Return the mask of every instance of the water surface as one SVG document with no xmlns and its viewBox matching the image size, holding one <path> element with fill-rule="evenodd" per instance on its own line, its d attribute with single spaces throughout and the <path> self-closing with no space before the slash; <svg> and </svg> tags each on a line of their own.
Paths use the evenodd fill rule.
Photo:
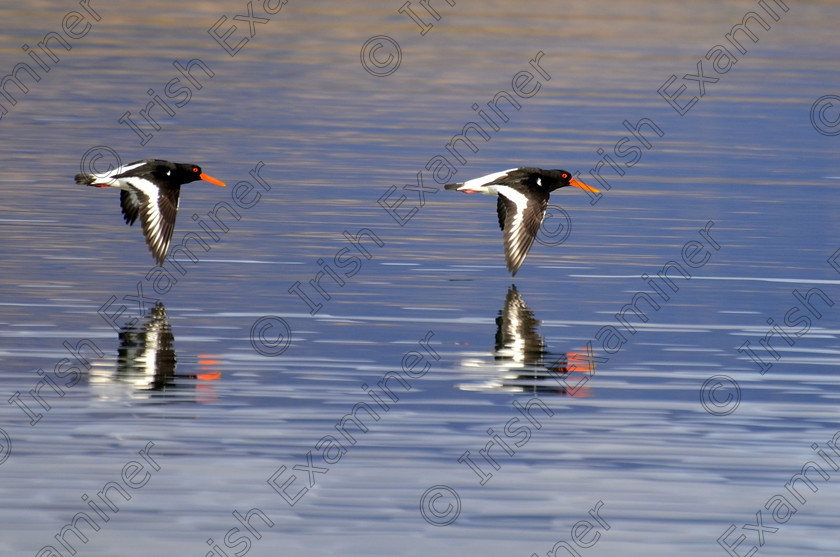
<svg viewBox="0 0 840 557">
<path fill-rule="evenodd" d="M 232 58 L 206 31 L 224 15 L 228 26 L 244 5 L 219 2 L 93 4 L 102 18 L 18 99 L 3 118 L 5 163 L 0 171 L 2 256 L 0 331 L 0 399 L 20 396 L 40 418 L 35 424 L 14 402 L 3 403 L 0 425 L 13 444 L 0 470 L 4 509 L 0 547 L 9 554 L 34 555 L 49 544 L 69 555 L 54 537 L 101 489 L 134 460 L 150 477 L 95 531 L 82 523 L 86 544 L 67 534 L 79 555 L 207 554 L 216 543 L 229 554 L 244 554 L 245 542 L 224 544 L 225 533 L 239 524 L 231 513 L 259 509 L 275 526 L 253 519 L 262 538 L 248 537 L 248 555 L 371 555 L 544 555 L 586 518 L 601 537 L 581 555 L 724 555 L 716 540 L 734 523 L 742 555 L 760 541 L 750 525 L 760 508 L 767 527 L 761 555 L 832 554 L 838 550 L 835 471 L 814 451 L 840 431 L 836 406 L 840 277 L 826 260 L 840 247 L 836 222 L 837 138 L 816 133 L 809 116 L 815 99 L 837 93 L 837 6 L 827 2 L 790 2 L 768 31 L 752 25 L 759 39 L 729 72 L 717 76 L 690 112 L 680 117 L 656 91 L 672 75 L 695 73 L 697 63 L 757 3 L 621 2 L 434 4 L 441 17 L 425 35 L 394 3 L 289 3 L 267 20 Z M 407 195 L 401 214 L 418 209 L 402 226 L 377 203 L 392 185 L 437 186 L 425 165 L 478 116 L 472 108 L 503 92 L 538 53 L 549 78 L 484 141 L 471 132 L 479 152 L 462 147 L 455 180 L 525 164 L 587 173 L 628 132 L 621 124 L 649 118 L 664 132 L 621 177 L 605 168 L 611 188 L 596 205 L 581 191 L 558 191 L 551 200 L 568 214 L 573 229 L 562 244 L 546 230 L 514 280 L 506 273 L 493 199 L 443 192 Z M 230 185 L 227 189 L 185 185 L 174 240 L 203 231 L 191 215 L 206 216 L 260 162 L 268 190 L 236 219 L 223 213 L 227 230 L 160 294 L 146 275 L 154 266 L 137 228 L 123 225 L 115 192 L 75 186 L 72 179 L 86 150 L 106 145 L 127 162 L 150 156 L 195 163 Z M 597 335 L 639 291 L 654 292 L 646 282 L 694 241 L 704 241 L 710 258 L 687 280 L 670 273 L 678 290 L 640 321 L 613 354 Z M 3 74 L 27 58 L 20 45 L 37 43 L 79 5 L 43 2 L 0 9 L 5 25 L 0 52 Z M 138 111 L 193 58 L 214 71 L 173 118 L 154 107 L 160 126 L 146 145 L 118 118 Z M 327 277 L 317 313 L 289 288 L 315 278 L 361 229 L 368 235 L 342 287 Z M 380 411 L 337 462 L 325 465 L 315 445 L 328 434 L 345 440 L 334 426 L 361 401 Z M 808 463 L 821 463 L 829 480 L 810 470 L 816 493 L 797 483 L 807 500 L 785 524 L 775 523 L 766 505 Z M 811 298 L 820 315 L 801 336 L 770 340 L 779 360 L 758 345 L 775 322 L 792 336 L 784 316 L 816 287 L 836 305 Z M 533 399 L 549 408 L 524 444 L 490 448 L 499 470 L 478 454 Z M 360 64 L 361 45 L 373 35 L 388 35 L 401 46 L 401 66 L 388 77 L 372 77 Z M 447 527 L 431 526 L 419 513 L 422 494 L 441 484 L 460 496 L 460 515 Z M 310 450 L 324 472 L 293 507 L 266 483 L 282 466 L 298 476 L 289 494 L 310 486 L 305 466 Z M 400 399 L 383 410 L 367 393 L 390 372 L 401 373 L 409 389 L 389 383 Z M 717 375 L 737 381 L 740 404 L 727 406 L 724 390 L 710 403 L 707 381 Z M 54 368 L 83 339 L 90 369 Z M 771 365 L 765 373 L 738 348 L 747 339 Z M 41 381 L 40 369 L 63 393 L 41 386 L 45 409 L 27 393 Z M 115 296 L 107 314 L 126 306 L 114 329 L 97 312 Z M 414 376 L 405 375 L 403 360 L 414 351 L 424 356 Z M 458 459 L 467 451 L 481 467 L 485 480 Z M 587 513 L 600 501 L 606 530 Z M 710 222 L 716 249 L 698 233 Z M 149 444 L 157 470 L 138 453 Z M 252 331 L 268 324 L 261 344 Z M 698 94 L 690 79 L 685 99 Z"/>
</svg>

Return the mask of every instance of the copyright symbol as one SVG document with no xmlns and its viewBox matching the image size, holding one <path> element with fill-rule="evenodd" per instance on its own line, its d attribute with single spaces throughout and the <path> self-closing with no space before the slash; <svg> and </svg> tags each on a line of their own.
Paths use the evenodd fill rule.
<svg viewBox="0 0 840 557">
<path fill-rule="evenodd" d="M 275 357 L 284 353 L 288 348 L 291 341 L 292 331 L 287 322 L 279 317 L 270 315 L 259 318 L 253 325 L 250 332 L 250 342 L 256 352 L 264 356 Z"/>
<path fill-rule="evenodd" d="M 0 428 L 0 435 L 3 439 L 0 439 L 0 466 L 11 456 L 12 443 L 11 439 L 4 429 Z"/>
<path fill-rule="evenodd" d="M 816 100 L 812 105 L 810 111 L 810 118 L 812 126 L 818 133 L 827 136 L 835 136 L 840 135 L 840 96 L 834 95 L 824 95 Z M 825 113 L 833 108 L 834 118 L 829 118 Z"/>
<path fill-rule="evenodd" d="M 450 525 L 459 517 L 461 509 L 461 501 L 459 496 L 453 488 L 442 485 L 436 485 L 426 490 L 421 497 L 420 502 L 420 512 L 424 520 L 429 524 L 434 526 L 443 527 Z M 438 500 L 443 498 L 445 501 L 438 503 Z"/>
<path fill-rule="evenodd" d="M 99 146 L 89 148 L 82 157 L 80 163 L 80 170 L 82 174 L 104 175 L 123 165 L 121 159 L 118 153 L 113 149 L 107 146 Z M 102 158 L 106 158 L 105 162 L 99 163 Z"/>
<path fill-rule="evenodd" d="M 572 229 L 572 223 L 571 218 L 567 212 L 561 207 L 556 205 L 548 205 L 536 238 L 536 241 L 545 246 L 554 247 L 563 244 L 570 236 Z"/>
<path fill-rule="evenodd" d="M 703 407 L 709 414 L 716 416 L 723 416 L 733 413 L 739 405 L 741 400 L 741 390 L 736 380 L 724 375 L 715 375 L 706 380 L 703 384 L 700 390 L 700 400 Z"/>
<path fill-rule="evenodd" d="M 361 63 L 364 69 L 371 75 L 378 77 L 384 77 L 395 73 L 401 64 L 402 54 L 399 44 L 393 38 L 383 35 L 379 35 L 369 38 L 363 45 L 360 54 Z"/>
</svg>

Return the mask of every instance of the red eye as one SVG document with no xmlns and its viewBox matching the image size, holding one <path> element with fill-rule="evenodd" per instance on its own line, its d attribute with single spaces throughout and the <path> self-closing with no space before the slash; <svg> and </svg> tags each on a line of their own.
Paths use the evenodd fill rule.
<svg viewBox="0 0 840 557">
<path fill-rule="evenodd" d="M 562 178 L 568 178 L 568 174 L 564 173 L 562 174 Z"/>
<path fill-rule="evenodd" d="M 195 172 L 199 172 L 199 169 L 197 167 L 193 167 L 192 171 Z"/>
</svg>

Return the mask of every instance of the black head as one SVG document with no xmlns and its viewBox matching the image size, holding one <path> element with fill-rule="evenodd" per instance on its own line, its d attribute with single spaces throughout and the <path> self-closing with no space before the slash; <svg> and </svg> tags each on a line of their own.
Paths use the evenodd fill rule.
<svg viewBox="0 0 840 557">
<path fill-rule="evenodd" d="M 208 175 L 204 174 L 202 170 L 199 166 L 194 164 L 169 163 L 160 167 L 159 172 L 162 178 L 182 184 L 190 183 L 195 181 L 202 180 L 224 187 L 226 184 Z"/>
<path fill-rule="evenodd" d="M 599 193 L 598 190 L 574 178 L 570 172 L 560 169 L 547 171 L 555 181 L 555 186 L 551 189 L 556 189 L 569 186 L 574 186 L 584 190 L 596 193 Z"/>
</svg>

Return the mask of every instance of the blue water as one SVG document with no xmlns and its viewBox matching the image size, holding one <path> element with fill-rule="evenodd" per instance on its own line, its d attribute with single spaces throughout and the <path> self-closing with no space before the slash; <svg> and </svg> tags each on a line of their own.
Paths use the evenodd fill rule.
<svg viewBox="0 0 840 557">
<path fill-rule="evenodd" d="M 838 82 L 836 68 L 838 8 L 829 3 L 789 1 L 776 22 L 756 2 L 672 4 L 627 2 L 432 4 L 440 19 L 410 4 L 431 28 L 425 33 L 394 3 L 288 4 L 272 15 L 255 2 L 251 37 L 244 3 L 93 3 L 86 36 L 51 45 L 60 60 L 36 82 L 21 73 L 28 94 L 8 83 L 0 184 L 0 254 L 4 260 L 0 301 L 0 489 L 3 499 L 1 549 L 11 555 L 72 554 L 55 536 L 82 511 L 100 528 L 76 522 L 87 543 L 67 531 L 63 539 L 80 555 L 317 555 L 545 555 L 562 540 L 582 555 L 727 555 L 717 540 L 765 555 L 837 553 L 836 456 L 826 444 L 837 432 L 840 276 L 829 260 L 840 247 L 836 222 Z M 198 182 L 184 186 L 173 246 L 191 232 L 206 240 L 208 251 L 192 243 L 197 262 L 157 275 L 139 229 L 123 224 L 116 192 L 77 186 L 72 181 L 86 152 L 101 164 L 152 157 L 195 163 L 229 185 L 224 190 Z M 461 180 L 521 165 L 568 169 L 603 191 L 596 203 L 581 191 L 559 190 L 550 199 L 555 212 L 514 280 L 506 271 L 493 199 L 441 191 L 426 163 L 445 155 Z M 79 3 L 1 7 L 0 70 L 9 73 L 48 32 L 61 32 L 66 13 L 87 14 Z M 726 35 L 750 11 L 765 15 L 770 30 L 751 22 L 758 43 L 739 35 L 747 51 L 727 73 L 716 73 L 704 55 Z M 471 131 L 477 152 L 459 142 L 462 164 L 445 147 L 453 139 L 502 90 L 515 100 L 485 139 Z M 175 116 L 152 106 L 158 131 L 137 114 L 180 73 L 174 66 L 198 59 L 214 76 L 194 66 L 190 97 L 165 98 Z M 382 34 L 400 44 L 401 63 L 391 75 L 375 77 L 359 61 L 363 43 Z M 656 92 L 673 73 L 687 88 L 678 103 L 699 99 L 682 117 Z M 236 24 L 229 46 L 249 38 L 232 57 L 207 31 L 225 15 L 218 33 Z M 529 70 L 540 90 L 517 96 L 511 80 Z M 601 159 L 602 148 L 624 174 L 602 164 L 608 190 L 588 173 Z M 641 158 L 631 167 L 613 149 L 626 136 Z M 621 124 L 646 120 L 658 126 L 643 128 L 648 150 Z M 127 110 L 150 138 L 146 144 L 120 119 Z M 362 402 L 361 425 L 336 426 Z M 801 479 L 784 489 L 809 461 L 814 491 Z M 259 197 L 236 198 L 238 183 L 250 181 Z M 615 315 L 634 300 L 647 320 L 624 310 L 628 328 Z M 689 78 L 702 57 L 705 93 Z M 339 278 L 321 277 L 323 296 L 309 284 L 328 266 Z M 784 495 L 797 512 L 786 518 L 773 495 Z M 387 40 L 373 61 L 389 72 Z M 207 216 L 220 202 L 237 213 L 218 212 L 222 226 Z M 761 509 L 763 539 L 750 527 Z M 81 348 L 89 369 L 63 345 Z"/>
</svg>

